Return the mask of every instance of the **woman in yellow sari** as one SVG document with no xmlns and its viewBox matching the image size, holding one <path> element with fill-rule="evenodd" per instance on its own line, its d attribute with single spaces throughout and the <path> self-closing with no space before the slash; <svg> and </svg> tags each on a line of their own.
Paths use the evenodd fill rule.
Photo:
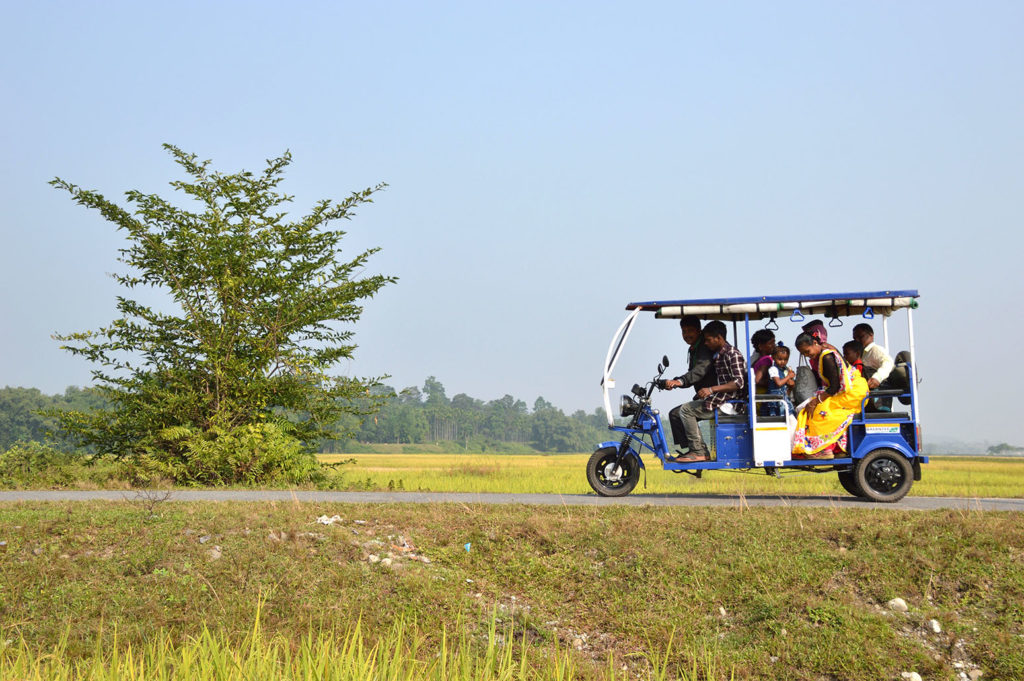
<svg viewBox="0 0 1024 681">
<path fill-rule="evenodd" d="M 864 378 L 844 361 L 841 354 L 833 347 L 822 343 L 814 336 L 804 333 L 796 337 L 795 346 L 799 352 L 810 359 L 822 388 L 799 413 L 793 441 L 793 457 L 807 459 L 834 459 L 834 452 L 847 453 L 848 440 L 847 432 L 854 415 L 860 412 L 863 398 L 867 395 L 868 387 Z"/>
</svg>

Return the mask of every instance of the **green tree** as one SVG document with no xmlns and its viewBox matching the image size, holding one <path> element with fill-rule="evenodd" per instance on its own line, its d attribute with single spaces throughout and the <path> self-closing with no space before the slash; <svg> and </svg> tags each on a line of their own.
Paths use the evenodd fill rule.
<svg viewBox="0 0 1024 681">
<path fill-rule="evenodd" d="M 485 407 L 483 401 L 469 396 L 464 393 L 458 393 L 451 400 L 451 404 L 453 408 L 463 411 L 481 413 Z"/>
<path fill-rule="evenodd" d="M 59 437 L 59 433 L 55 432 L 56 421 L 51 414 L 56 411 L 74 409 L 102 409 L 106 407 L 105 402 L 90 389 L 81 389 L 73 386 L 67 388 L 63 395 L 46 395 L 34 388 L 6 387 L 0 390 L 0 452 L 19 441 L 44 443 L 59 449 L 73 449 L 73 444 Z"/>
<path fill-rule="evenodd" d="M 448 406 L 449 402 L 443 384 L 433 376 L 429 376 L 425 381 L 422 392 L 426 395 L 426 404 L 430 406 L 438 405 L 443 406 Z"/>
<path fill-rule="evenodd" d="M 534 447 L 543 452 L 579 452 L 591 450 L 596 443 L 600 441 L 603 434 L 587 423 L 585 411 L 579 410 L 571 416 L 566 416 L 563 412 L 541 397 L 536 400 L 531 421 L 531 436 Z"/>
<path fill-rule="evenodd" d="M 455 411 L 451 406 L 442 383 L 433 376 L 429 376 L 425 381 L 423 388 L 423 392 L 426 396 L 424 407 L 426 417 L 430 427 L 429 438 L 434 441 L 449 441 L 458 440 L 460 435 Z"/>
<path fill-rule="evenodd" d="M 364 421 L 358 435 L 360 440 L 382 443 L 423 443 L 429 435 L 429 427 L 422 404 L 417 400 L 411 400 L 407 389 L 400 392 L 397 399 L 389 401 L 378 414 Z"/>
<path fill-rule="evenodd" d="M 0 392 L 0 453 L 18 441 L 29 441 L 42 442 L 53 423 L 40 414 L 41 410 L 53 406 L 53 398 L 42 394 L 37 388 L 4 387 Z"/>
<path fill-rule="evenodd" d="M 986 452 L 990 455 L 997 455 L 1015 454 L 1024 451 L 1024 447 L 1013 445 L 1006 443 L 1000 443 L 1000 444 L 988 447 Z"/>
<path fill-rule="evenodd" d="M 361 317 L 362 301 L 396 278 L 362 273 L 373 248 L 346 261 L 338 257 L 344 232 L 330 225 L 352 217 L 354 208 L 369 201 L 385 184 L 355 192 L 340 202 L 321 200 L 302 218 L 290 222 L 282 208 L 293 198 L 277 190 L 291 154 L 268 160 L 264 171 L 223 174 L 172 145 L 163 145 L 190 179 L 170 183 L 199 209 L 196 213 L 176 206 L 157 195 L 131 191 L 125 193 L 132 212 L 58 177 L 50 184 L 69 193 L 78 204 L 98 211 L 126 235 L 128 245 L 120 250 L 120 260 L 129 269 L 113 277 L 129 291 L 145 286 L 169 293 L 172 311 L 163 311 L 126 296 L 117 297 L 118 319 L 98 330 L 55 336 L 67 350 L 92 362 L 97 393 L 109 403 L 110 410 L 76 410 L 53 414 L 80 443 L 153 467 L 183 482 L 259 481 L 251 456 L 235 469 L 212 471 L 195 460 L 217 440 L 261 448 L 293 438 L 309 453 L 322 439 L 337 438 L 341 413 L 370 413 L 380 402 L 368 398 L 378 378 L 333 378 L 328 372 L 340 360 L 353 357 L 352 325 Z"/>
<path fill-rule="evenodd" d="M 497 441 L 516 442 L 525 442 L 529 437 L 529 430 L 527 408 L 526 403 L 507 394 L 501 398 L 488 402 L 485 408 L 484 427 L 488 436 Z"/>
</svg>

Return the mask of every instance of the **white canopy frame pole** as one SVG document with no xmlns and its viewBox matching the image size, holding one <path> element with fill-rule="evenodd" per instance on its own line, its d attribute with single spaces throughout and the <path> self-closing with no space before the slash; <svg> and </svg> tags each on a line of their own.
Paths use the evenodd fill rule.
<svg viewBox="0 0 1024 681">
<path fill-rule="evenodd" d="M 917 362 L 917 357 L 915 345 L 912 309 L 908 307 L 907 313 L 910 349 L 911 379 L 913 383 L 910 387 L 912 399 L 912 407 L 914 419 L 918 426 L 917 441 L 917 445 L 920 451 L 921 444 L 920 441 L 920 428 L 921 420 L 918 401 L 918 392 L 917 387 L 918 383 Z"/>
<path fill-rule="evenodd" d="M 883 344 L 887 353 L 891 354 L 891 346 L 889 345 L 888 322 L 888 316 L 883 314 L 883 319 L 882 323 L 883 327 Z"/>
<path fill-rule="evenodd" d="M 603 399 L 608 425 L 614 426 L 614 418 L 610 401 L 610 391 L 615 385 L 611 374 L 633 327 L 634 323 L 642 308 L 637 307 L 630 313 L 618 328 L 613 337 L 606 356 L 602 381 Z"/>
<path fill-rule="evenodd" d="M 747 380 L 748 408 L 748 417 L 752 426 L 756 421 L 754 374 L 753 366 L 750 360 L 752 355 L 750 327 L 750 318 L 749 313 L 745 313 L 745 350 L 746 348 L 745 360 L 748 376 Z M 740 347 L 737 343 L 737 349 Z"/>
</svg>

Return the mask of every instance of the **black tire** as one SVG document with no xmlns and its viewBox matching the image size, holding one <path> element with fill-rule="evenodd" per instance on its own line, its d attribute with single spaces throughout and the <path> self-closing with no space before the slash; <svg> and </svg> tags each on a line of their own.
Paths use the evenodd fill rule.
<svg viewBox="0 0 1024 681">
<path fill-rule="evenodd" d="M 614 447 L 604 447 L 596 450 L 589 459 L 587 466 L 587 478 L 590 485 L 599 496 L 617 497 L 625 496 L 633 490 L 639 480 L 639 466 L 634 455 L 627 453 L 617 465 L 618 449 Z"/>
<path fill-rule="evenodd" d="M 882 448 L 871 452 L 857 463 L 854 470 L 855 485 L 861 490 L 863 498 L 878 502 L 889 503 L 900 501 L 909 491 L 913 482 L 913 470 L 911 462 L 897 450 Z"/>
<path fill-rule="evenodd" d="M 861 489 L 857 485 L 855 474 L 853 470 L 848 470 L 844 471 L 839 471 L 838 476 L 839 482 L 845 491 L 854 496 L 862 498 L 865 496 Z"/>
</svg>

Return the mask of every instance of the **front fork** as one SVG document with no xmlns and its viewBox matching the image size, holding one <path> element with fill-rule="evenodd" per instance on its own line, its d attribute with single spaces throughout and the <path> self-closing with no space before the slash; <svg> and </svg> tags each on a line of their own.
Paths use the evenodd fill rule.
<svg viewBox="0 0 1024 681">
<path fill-rule="evenodd" d="M 639 451 L 642 445 L 638 446 L 635 450 L 629 443 L 635 439 L 639 442 L 639 438 L 635 438 L 631 432 L 624 432 L 622 438 L 618 441 L 606 441 L 599 444 L 598 448 L 614 448 L 616 451 L 615 463 L 621 465 L 622 461 L 628 457 L 634 457 L 641 468 L 645 468 L 644 463 Z"/>
<path fill-rule="evenodd" d="M 629 445 L 633 438 L 631 434 L 625 433 L 620 441 L 617 453 L 616 464 L 621 466 L 626 457 L 634 457 L 639 463 L 641 468 L 645 468 L 641 457 L 638 452 L 634 451 Z"/>
</svg>

